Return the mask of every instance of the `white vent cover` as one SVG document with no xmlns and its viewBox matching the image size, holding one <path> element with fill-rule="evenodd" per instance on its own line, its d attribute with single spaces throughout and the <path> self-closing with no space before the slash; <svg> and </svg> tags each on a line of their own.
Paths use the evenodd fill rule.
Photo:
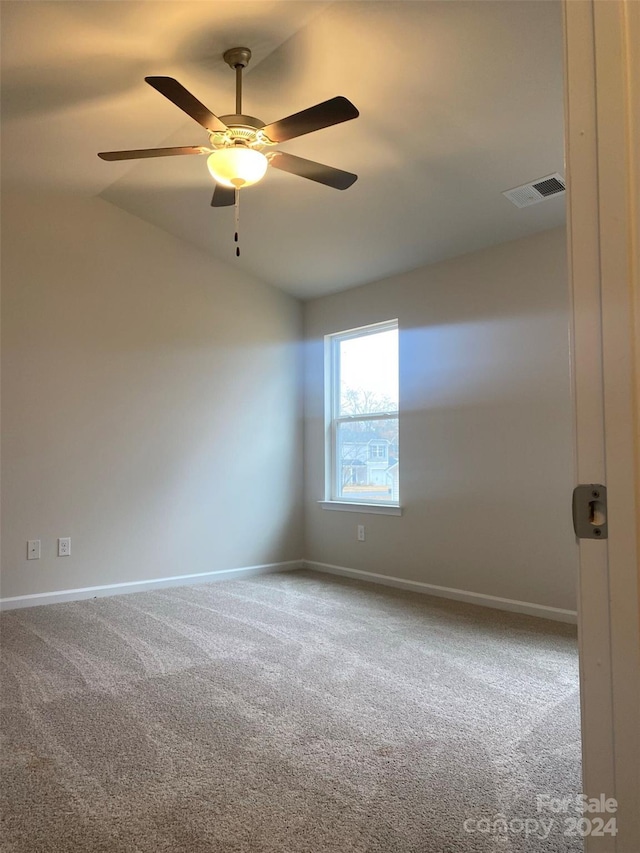
<svg viewBox="0 0 640 853">
<path fill-rule="evenodd" d="M 560 174 L 556 173 L 539 179 L 532 182 L 503 192 L 502 194 L 515 205 L 520 208 L 532 205 L 542 201 L 549 197 L 561 194 L 565 192 L 565 180 Z"/>
</svg>

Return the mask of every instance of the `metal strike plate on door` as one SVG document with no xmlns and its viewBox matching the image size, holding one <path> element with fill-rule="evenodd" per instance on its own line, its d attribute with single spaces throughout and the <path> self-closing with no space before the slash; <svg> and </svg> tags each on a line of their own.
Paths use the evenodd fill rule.
<svg viewBox="0 0 640 853">
<path fill-rule="evenodd" d="M 608 538 L 607 513 L 607 488 L 600 484 L 580 484 L 573 490 L 573 523 L 576 536 L 581 539 L 604 539 Z"/>
</svg>

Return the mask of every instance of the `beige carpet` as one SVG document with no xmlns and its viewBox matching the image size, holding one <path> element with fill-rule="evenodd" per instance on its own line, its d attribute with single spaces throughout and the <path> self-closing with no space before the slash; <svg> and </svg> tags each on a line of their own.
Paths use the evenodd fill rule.
<svg viewBox="0 0 640 853">
<path fill-rule="evenodd" d="M 536 792 L 565 797 L 580 791 L 579 705 L 575 629 L 568 626 L 302 571 L 238 581 L 185 587 L 15 611 L 2 615 L 2 757 L 3 831 L 0 849 L 9 853 L 133 853 L 422 853 L 578 851 L 582 844 L 557 825 L 546 840 L 512 830 L 507 835 L 464 830 L 464 821 L 504 815 L 511 822 L 536 817 Z"/>
</svg>

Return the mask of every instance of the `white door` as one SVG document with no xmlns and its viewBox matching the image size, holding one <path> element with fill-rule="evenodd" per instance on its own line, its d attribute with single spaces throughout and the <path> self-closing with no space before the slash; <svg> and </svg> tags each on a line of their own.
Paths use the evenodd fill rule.
<svg viewBox="0 0 640 853">
<path fill-rule="evenodd" d="M 565 0 L 567 170 L 569 197 L 568 230 L 573 313 L 572 337 L 577 477 L 579 483 L 602 483 L 608 487 L 608 541 L 580 540 L 579 636 L 580 640 L 584 793 L 593 798 L 602 793 L 617 800 L 618 836 L 588 836 L 584 842 L 588 852 L 638 853 L 640 849 L 640 665 L 637 508 L 638 460 L 637 409 L 635 404 L 634 341 L 640 350 L 637 304 L 639 231 L 638 216 L 640 185 L 638 174 L 640 65 L 637 52 L 640 41 L 640 4 L 635 0 Z"/>
</svg>

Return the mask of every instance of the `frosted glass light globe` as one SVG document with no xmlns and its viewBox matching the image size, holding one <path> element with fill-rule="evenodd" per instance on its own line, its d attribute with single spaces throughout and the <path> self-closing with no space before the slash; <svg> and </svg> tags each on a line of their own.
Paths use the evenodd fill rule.
<svg viewBox="0 0 640 853">
<path fill-rule="evenodd" d="M 230 188 L 239 189 L 256 183 L 264 177 L 268 165 L 268 161 L 264 154 L 256 150 L 241 146 L 222 148 L 215 151 L 208 157 L 207 162 L 208 169 L 217 183 Z"/>
</svg>

